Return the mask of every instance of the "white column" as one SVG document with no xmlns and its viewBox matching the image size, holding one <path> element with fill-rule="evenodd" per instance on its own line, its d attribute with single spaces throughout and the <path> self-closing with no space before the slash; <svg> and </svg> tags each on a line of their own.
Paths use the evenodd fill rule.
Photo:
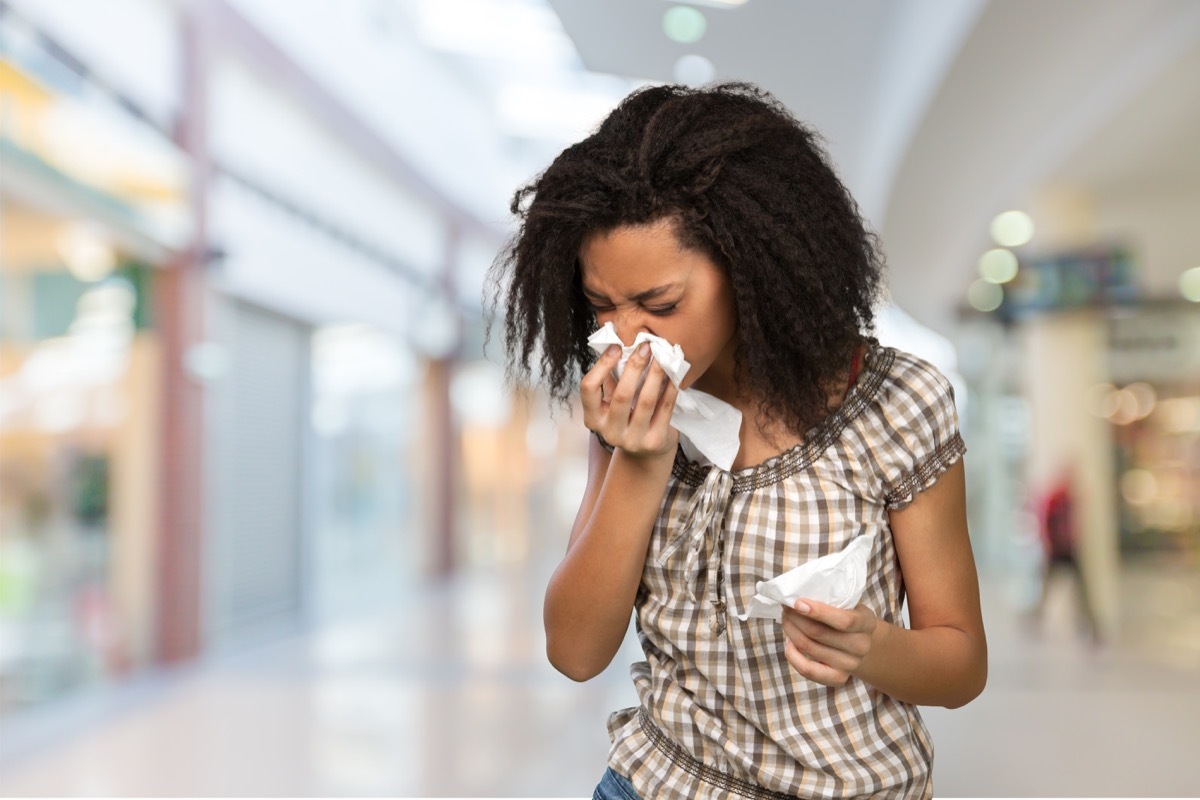
<svg viewBox="0 0 1200 800">
<path fill-rule="evenodd" d="M 1101 631 L 1113 634 L 1118 618 L 1118 532 L 1111 436 L 1107 422 L 1089 413 L 1085 403 L 1085 390 L 1106 380 L 1106 345 L 1104 319 L 1093 310 L 1035 317 L 1022 327 L 1022 344 L 1025 394 L 1030 404 L 1031 428 L 1027 473 L 1030 492 L 1040 492 L 1069 465 L 1073 471 L 1079 533 L 1079 557 Z"/>
</svg>

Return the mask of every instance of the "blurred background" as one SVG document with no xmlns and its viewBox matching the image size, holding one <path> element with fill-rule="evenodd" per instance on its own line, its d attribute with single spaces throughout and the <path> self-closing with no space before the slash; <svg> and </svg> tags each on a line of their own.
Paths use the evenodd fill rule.
<svg viewBox="0 0 1200 800">
<path fill-rule="evenodd" d="M 604 675 L 578 686 L 545 663 L 540 604 L 584 487 L 586 439 L 578 418 L 531 387 L 506 388 L 497 346 L 484 347 L 484 273 L 512 227 L 509 196 L 637 86 L 655 82 L 757 81 L 817 128 L 888 253 L 892 304 L 880 313 L 880 340 L 931 359 L 954 381 L 966 443 L 970 520 L 992 650 L 989 689 L 964 710 L 929 709 L 939 795 L 1194 795 L 1200 696 L 1200 4 L 1192 0 L 690 0 L 0 0 L 0 793 L 7 795 L 589 795 L 605 766 L 607 713 L 636 702 L 626 669 L 640 655 L 633 637 Z"/>
</svg>

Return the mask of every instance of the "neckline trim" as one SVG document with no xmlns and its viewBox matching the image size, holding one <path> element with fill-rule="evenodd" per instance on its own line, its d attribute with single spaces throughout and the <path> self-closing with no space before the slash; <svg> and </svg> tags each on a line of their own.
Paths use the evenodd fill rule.
<svg viewBox="0 0 1200 800">
<path fill-rule="evenodd" d="M 875 396 L 889 373 L 896 357 L 895 348 L 880 346 L 877 340 L 871 339 L 864 355 L 864 363 L 858 378 L 840 405 L 821 422 L 809 430 L 801 442 L 779 455 L 773 456 L 758 464 L 731 471 L 732 479 L 731 494 L 748 493 L 784 480 L 809 466 L 837 440 L 849 423 L 859 416 Z M 672 469 L 673 477 L 692 487 L 700 486 L 711 469 L 718 469 L 712 465 L 704 465 L 687 459 L 679 448 Z"/>
</svg>

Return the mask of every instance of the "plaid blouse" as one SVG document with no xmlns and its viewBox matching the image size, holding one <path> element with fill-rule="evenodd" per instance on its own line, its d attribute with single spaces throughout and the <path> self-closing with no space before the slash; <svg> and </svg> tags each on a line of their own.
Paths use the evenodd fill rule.
<svg viewBox="0 0 1200 800">
<path fill-rule="evenodd" d="M 904 590 L 886 511 L 905 507 L 964 454 L 950 382 L 929 362 L 871 341 L 861 373 L 839 408 L 794 448 L 759 465 L 731 472 L 691 462 L 678 453 L 651 539 L 635 607 L 637 628 L 646 659 L 630 668 L 641 705 L 611 714 L 609 766 L 628 777 L 643 798 L 792 797 L 931 797 L 932 742 L 916 707 L 896 700 L 854 677 L 837 689 L 803 679 L 785 660 L 783 627 L 774 620 L 737 620 L 754 594 L 757 582 L 841 549 L 855 537 L 877 533 L 863 600 L 882 620 L 900 625 Z"/>
</svg>

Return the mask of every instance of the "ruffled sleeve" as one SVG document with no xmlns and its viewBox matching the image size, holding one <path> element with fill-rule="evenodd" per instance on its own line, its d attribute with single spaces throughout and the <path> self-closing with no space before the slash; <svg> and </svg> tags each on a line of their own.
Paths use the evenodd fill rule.
<svg viewBox="0 0 1200 800">
<path fill-rule="evenodd" d="M 898 510 L 910 504 L 916 495 L 932 486 L 944 472 L 960 459 L 966 450 L 959 428 L 953 388 L 948 379 L 932 364 L 906 353 L 897 353 L 889 379 L 885 383 L 878 399 L 882 422 L 877 432 L 882 438 L 877 456 L 882 472 L 885 505 L 890 510 Z"/>
</svg>

